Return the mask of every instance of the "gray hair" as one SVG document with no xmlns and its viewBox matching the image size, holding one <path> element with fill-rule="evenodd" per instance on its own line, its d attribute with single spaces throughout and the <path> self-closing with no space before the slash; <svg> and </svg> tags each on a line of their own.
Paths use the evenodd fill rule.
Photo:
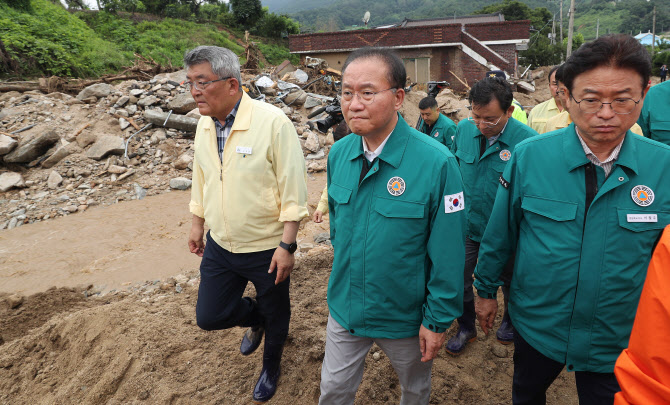
<svg viewBox="0 0 670 405">
<path fill-rule="evenodd" d="M 226 48 L 214 46 L 200 46 L 186 52 L 184 56 L 184 68 L 187 69 L 192 66 L 206 62 L 210 64 L 213 73 L 220 78 L 233 77 L 237 79 L 241 86 L 242 81 L 241 79 L 239 59 L 232 51 Z"/>
</svg>

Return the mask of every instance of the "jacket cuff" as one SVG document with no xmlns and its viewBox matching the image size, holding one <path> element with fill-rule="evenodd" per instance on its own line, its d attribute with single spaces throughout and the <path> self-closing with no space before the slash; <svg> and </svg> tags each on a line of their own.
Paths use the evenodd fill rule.
<svg viewBox="0 0 670 405">
<path fill-rule="evenodd" d="M 475 280 L 474 285 L 475 289 L 477 290 L 477 294 L 480 298 L 489 299 L 497 299 L 497 293 L 498 287 L 496 286 L 495 288 L 491 289 L 487 288 L 484 286 L 477 280 Z"/>
<path fill-rule="evenodd" d="M 422 322 L 422 325 L 427 329 L 435 333 L 441 333 L 445 332 L 448 328 L 438 326 L 433 322 L 428 319 L 424 318 Z"/>
<path fill-rule="evenodd" d="M 201 205 L 194 201 L 190 201 L 189 205 L 189 209 L 192 214 L 202 218 L 204 218 L 204 209 Z"/>
<path fill-rule="evenodd" d="M 279 222 L 298 222 L 305 218 L 309 216 L 309 212 L 305 206 L 299 206 L 295 205 L 295 206 L 288 207 L 282 210 L 279 217 Z"/>
</svg>

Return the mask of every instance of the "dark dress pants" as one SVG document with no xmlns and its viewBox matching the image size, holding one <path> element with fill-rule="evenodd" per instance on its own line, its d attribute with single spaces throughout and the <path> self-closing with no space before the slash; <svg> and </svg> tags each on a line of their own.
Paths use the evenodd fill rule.
<svg viewBox="0 0 670 405">
<path fill-rule="evenodd" d="M 264 326 L 266 344 L 283 344 L 288 334 L 290 317 L 289 278 L 275 286 L 276 270 L 272 273 L 268 272 L 275 249 L 249 253 L 232 253 L 220 247 L 207 232 L 207 241 L 200 268 L 201 278 L 196 309 L 196 317 L 198 326 L 206 330 L 218 330 L 239 326 L 243 327 Z M 250 297 L 242 297 L 248 282 L 252 282 L 256 290 L 256 305 Z"/>
<path fill-rule="evenodd" d="M 546 391 L 563 369 L 564 364 L 553 360 L 543 355 L 526 342 L 517 331 L 514 337 L 515 350 L 514 355 L 514 368 L 512 398 L 514 405 L 546 405 Z M 580 405 L 612 405 L 614 401 L 614 396 L 620 389 L 616 379 L 614 373 L 601 373 L 581 371 L 576 371 L 575 376 L 578 395 Z"/>
</svg>

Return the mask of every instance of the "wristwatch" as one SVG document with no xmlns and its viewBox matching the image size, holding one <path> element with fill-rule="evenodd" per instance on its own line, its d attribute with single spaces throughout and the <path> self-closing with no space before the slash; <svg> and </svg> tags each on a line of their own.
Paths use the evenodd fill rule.
<svg viewBox="0 0 670 405">
<path fill-rule="evenodd" d="M 280 247 L 286 250 L 291 254 L 292 254 L 296 251 L 298 246 L 296 242 L 294 242 L 290 244 L 285 243 L 282 241 L 280 241 L 279 246 Z"/>
</svg>

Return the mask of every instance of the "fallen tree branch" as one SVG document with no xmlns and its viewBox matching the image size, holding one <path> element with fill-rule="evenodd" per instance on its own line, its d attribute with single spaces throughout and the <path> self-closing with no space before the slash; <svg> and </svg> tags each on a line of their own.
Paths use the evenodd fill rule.
<svg viewBox="0 0 670 405">
<path fill-rule="evenodd" d="M 453 71 L 449 70 L 450 73 L 463 85 L 468 89 L 466 90 L 470 90 L 471 88 L 468 84 L 459 78 Z"/>
</svg>

